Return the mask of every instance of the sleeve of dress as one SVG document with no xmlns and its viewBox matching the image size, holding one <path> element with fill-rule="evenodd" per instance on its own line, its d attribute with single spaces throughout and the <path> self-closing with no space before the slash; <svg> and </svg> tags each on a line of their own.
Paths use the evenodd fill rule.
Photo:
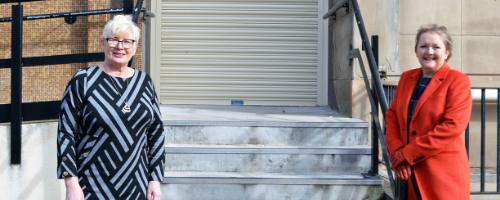
<svg viewBox="0 0 500 200">
<path fill-rule="evenodd" d="M 75 146 L 80 119 L 79 121 L 81 111 L 83 107 L 84 89 L 84 85 L 86 77 L 86 73 L 81 69 L 69 82 L 63 95 L 61 102 L 61 109 L 59 114 L 59 118 L 57 140 L 57 177 L 60 179 L 67 177 L 77 176 L 77 171 Z"/>
<path fill-rule="evenodd" d="M 396 89 L 395 95 L 390 107 L 386 113 L 386 144 L 390 154 L 391 154 L 398 149 L 404 145 L 400 135 L 400 130 L 398 118 L 396 110 L 396 108 L 398 101 L 398 94 L 403 91 L 399 88 L 403 87 L 400 85 L 402 84 L 405 73 L 404 72 L 401 76 L 398 86 Z M 398 116 L 401 117 L 403 116 Z"/>
<path fill-rule="evenodd" d="M 148 145 L 149 151 L 148 155 L 149 163 L 149 174 L 148 181 L 163 181 L 164 177 L 165 150 L 164 144 L 165 142 L 165 136 L 161 114 L 159 108 L 159 104 L 155 90 L 150 78 L 149 84 L 149 88 L 152 92 L 152 96 L 151 101 L 154 112 L 152 122 L 148 130 Z"/>
</svg>

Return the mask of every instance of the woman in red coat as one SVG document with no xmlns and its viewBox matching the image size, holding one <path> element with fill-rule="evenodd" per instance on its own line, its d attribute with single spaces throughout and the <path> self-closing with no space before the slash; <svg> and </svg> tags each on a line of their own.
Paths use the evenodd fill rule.
<svg viewBox="0 0 500 200">
<path fill-rule="evenodd" d="M 435 24 L 421 26 L 416 37 L 415 53 L 422 67 L 407 71 L 402 74 L 392 103 L 386 115 L 386 137 L 392 168 L 400 179 L 408 181 L 408 199 L 435 200 L 459 200 L 470 199 L 470 172 L 468 159 L 462 134 L 466 128 L 471 115 L 472 103 L 470 83 L 468 76 L 449 67 L 446 62 L 450 58 L 453 45 L 451 37 L 446 28 Z"/>
</svg>

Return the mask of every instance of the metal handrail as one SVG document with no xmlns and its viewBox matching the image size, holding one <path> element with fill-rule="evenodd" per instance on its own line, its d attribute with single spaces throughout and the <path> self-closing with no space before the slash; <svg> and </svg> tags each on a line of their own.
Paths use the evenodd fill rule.
<svg viewBox="0 0 500 200">
<path fill-rule="evenodd" d="M 356 19 L 356 23 L 357 23 L 365 50 L 366 56 L 368 60 L 370 70 L 374 88 L 375 95 L 374 96 L 380 104 L 383 116 L 383 119 L 385 119 L 385 115 L 388 109 L 388 105 L 378 71 L 377 64 L 375 60 L 373 51 L 370 44 L 364 23 L 357 0 L 343 0 L 338 3 L 323 16 L 323 19 L 330 17 L 340 8 L 345 4 L 351 1 Z M 372 121 L 375 122 L 376 130 L 382 149 L 383 159 L 387 167 L 387 171 L 393 194 L 396 194 L 396 183 L 391 170 L 390 169 L 389 153 L 388 152 L 385 140 L 385 135 L 383 130 L 380 124 L 380 120 L 378 119 L 378 115 L 373 114 L 377 112 L 372 111 Z M 370 95 L 370 88 L 368 82 L 368 78 L 361 59 L 360 53 L 358 49 L 350 51 L 350 58 L 358 57 L 359 58 L 361 70 L 362 70 L 366 88 Z M 374 98 L 368 94 L 372 108 L 372 110 L 378 108 L 378 104 L 375 104 Z"/>
<path fill-rule="evenodd" d="M 485 145 L 486 147 L 486 89 L 492 89 L 485 87 L 472 87 L 472 89 L 481 89 L 481 119 L 480 128 L 481 126 L 480 132 L 481 138 L 480 155 L 481 153 L 480 160 L 480 191 L 476 192 L 471 192 L 471 195 L 490 194 L 500 194 L 500 176 L 498 176 L 500 173 L 500 145 L 497 145 L 497 183 L 496 192 L 489 192 L 485 191 L 485 180 L 486 182 L 485 174 L 486 174 L 485 170 L 486 150 Z M 497 143 L 500 144 L 500 98 L 496 98 L 497 108 Z M 465 135 L 465 139 L 467 154 L 469 157 L 469 134 L 470 130 L 468 125 Z M 498 97 L 500 97 L 500 88 L 496 88 Z"/>
<path fill-rule="evenodd" d="M 378 107 L 375 101 L 377 96 L 373 95 L 368 95 L 372 110 L 372 121 L 374 126 L 375 126 L 374 130 L 378 136 L 379 140 L 381 144 L 383 155 L 383 159 L 385 162 L 387 167 L 386 168 L 390 184 L 394 195 L 395 193 L 396 184 L 391 170 L 388 152 L 387 150 L 385 136 L 381 125 L 380 124 L 380 119 L 378 118 L 378 114 L 375 114 Z M 365 85 L 368 94 L 370 94 L 370 84 L 367 75 L 359 49 L 349 50 L 349 59 L 357 58 L 359 62 Z"/>
<path fill-rule="evenodd" d="M 352 2 L 354 11 L 357 21 L 358 26 L 362 39 L 363 45 L 366 47 L 365 52 L 368 59 L 370 69 L 373 81 L 375 82 L 375 88 L 380 101 L 380 105 L 385 119 L 385 114 L 388 110 L 388 106 L 383 89 L 383 88 L 378 72 L 377 66 L 371 46 L 368 37 L 362 16 L 359 7 L 357 0 L 342 0 L 342 1 L 337 4 L 324 15 L 322 19 L 326 19 L 331 16 L 346 3 L 350 1 Z"/>
<path fill-rule="evenodd" d="M 326 19 L 333 15 L 333 14 L 345 4 L 350 0 L 343 0 L 338 3 L 326 13 L 323 17 L 323 19 Z"/>
<path fill-rule="evenodd" d="M 23 20 L 31 20 L 46 19 L 63 17 L 76 16 L 80 16 L 97 15 L 102 14 L 119 13 L 124 11 L 124 8 L 116 8 L 112 9 L 93 10 L 87 11 L 71 12 L 59 13 L 47 14 L 39 15 L 27 16 L 23 16 Z M 0 18 L 0 22 L 7 22 L 12 21 L 12 17 L 9 17 L 5 18 Z"/>
</svg>

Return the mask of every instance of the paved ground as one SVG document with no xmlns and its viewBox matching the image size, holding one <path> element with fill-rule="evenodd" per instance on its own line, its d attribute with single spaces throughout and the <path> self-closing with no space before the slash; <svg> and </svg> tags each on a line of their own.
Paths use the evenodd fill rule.
<svg viewBox="0 0 500 200">
<path fill-rule="evenodd" d="M 492 168 L 486 168 L 485 171 L 485 191 L 496 191 L 496 175 L 497 177 L 496 169 Z M 480 168 L 471 168 L 471 191 L 480 191 Z M 388 179 L 386 170 L 385 165 L 379 164 L 379 173 L 381 177 L 385 179 L 383 187 L 384 191 L 392 198 L 392 193 Z M 471 195 L 471 200 L 500 200 L 500 195 Z"/>
</svg>

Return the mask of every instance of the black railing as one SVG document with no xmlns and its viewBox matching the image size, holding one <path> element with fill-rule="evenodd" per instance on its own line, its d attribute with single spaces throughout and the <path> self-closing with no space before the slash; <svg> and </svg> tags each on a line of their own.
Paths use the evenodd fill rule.
<svg viewBox="0 0 500 200">
<path fill-rule="evenodd" d="M 473 87 L 473 96 L 476 100 L 479 92 L 480 92 L 480 136 L 481 136 L 480 143 L 480 187 L 479 191 L 471 191 L 471 195 L 490 194 L 500 194 L 500 132 L 500 88 L 482 87 Z M 496 155 L 496 175 L 497 173 L 496 182 L 496 191 L 485 191 L 486 173 L 486 145 L 486 119 L 487 121 L 486 112 L 487 112 L 486 107 L 488 103 L 496 104 L 496 134 L 497 138 L 496 149 L 497 150 Z M 470 145 L 470 122 L 465 134 L 465 141 L 468 155 L 469 155 Z M 493 95 L 486 95 L 488 90 Z"/>
<path fill-rule="evenodd" d="M 477 122 L 480 127 L 479 130 L 473 130 L 474 135 L 480 135 L 480 139 L 479 148 L 473 148 L 476 149 L 480 149 L 479 173 L 479 191 L 471 191 L 471 195 L 484 195 L 489 194 L 496 195 L 500 195 L 500 121 L 500 97 L 500 88 L 496 87 L 472 87 L 473 99 L 474 103 L 473 110 L 473 116 L 471 119 L 464 134 L 465 145 L 468 157 L 471 158 L 470 151 L 470 131 L 470 122 Z M 487 114 L 488 111 L 495 112 L 496 118 L 496 162 L 496 191 L 486 191 L 485 186 L 486 182 L 486 160 L 488 155 L 486 153 L 486 120 L 488 119 Z M 389 103 L 393 100 L 395 92 L 397 86 L 391 85 L 385 85 L 384 88 L 387 100 Z M 480 104 L 479 109 L 480 115 L 479 119 L 473 117 L 476 116 L 474 113 L 478 112 L 477 107 L 478 102 Z M 496 106 L 496 110 L 486 110 L 486 105 Z M 471 179 L 476 178 L 472 174 Z M 495 159 L 490 157 L 490 161 Z M 477 147 L 476 145 L 472 145 L 472 147 Z M 472 155 L 473 157 L 477 157 L 477 155 Z M 470 168 L 476 168 L 475 166 Z"/>
<path fill-rule="evenodd" d="M 359 49 L 354 49 L 349 51 L 349 58 L 352 59 L 357 58 L 359 62 L 361 70 L 363 74 L 363 78 L 365 85 L 368 95 L 371 107 L 372 129 L 372 149 L 378 148 L 377 141 L 380 141 L 383 159 L 387 167 L 387 173 L 389 177 L 389 180 L 393 194 L 398 194 L 396 191 L 396 181 L 390 168 L 389 154 L 386 145 L 384 132 L 380 123 L 381 121 L 378 117 L 378 110 L 380 106 L 383 117 L 385 120 L 385 114 L 388 110 L 388 106 L 378 71 L 378 65 L 372 48 L 368 36 L 357 0 L 341 0 L 322 17 L 325 19 L 334 16 L 337 10 L 343 7 L 350 2 L 353 8 L 356 20 L 361 37 L 363 46 L 365 47 L 365 53 L 367 57 L 373 85 L 371 88 L 368 78 L 362 59 L 361 54 Z M 368 175 L 377 176 L 376 172 L 378 172 L 378 151 L 372 151 L 372 169 Z M 374 39 L 374 44 L 378 44 L 378 40 Z"/>
<path fill-rule="evenodd" d="M 17 5 L 12 5 L 12 18 L 0 18 L 0 22 L 12 21 L 11 40 L 11 59 L 0 59 L 0 68 L 11 68 L 11 104 L 0 104 L 0 123 L 11 123 L 11 164 L 21 164 L 22 126 L 22 121 L 57 119 L 60 105 L 60 101 L 51 101 L 27 103 L 22 103 L 22 67 L 65 64 L 82 63 L 104 61 L 104 53 L 90 53 L 63 55 L 59 55 L 39 57 L 23 58 L 22 53 L 23 20 L 29 20 L 53 18 L 64 17 L 67 23 L 75 22 L 77 16 L 88 15 L 105 14 L 121 12 L 125 14 L 132 14 L 134 22 L 137 23 L 139 15 L 142 10 L 142 4 L 143 0 L 138 0 L 136 7 L 134 9 L 134 0 L 123 0 L 123 8 L 101 10 L 51 14 L 28 16 L 23 16 L 23 6 L 20 2 L 42 1 L 44 0 L 0 0 L 0 3 L 20 3 Z"/>
</svg>

